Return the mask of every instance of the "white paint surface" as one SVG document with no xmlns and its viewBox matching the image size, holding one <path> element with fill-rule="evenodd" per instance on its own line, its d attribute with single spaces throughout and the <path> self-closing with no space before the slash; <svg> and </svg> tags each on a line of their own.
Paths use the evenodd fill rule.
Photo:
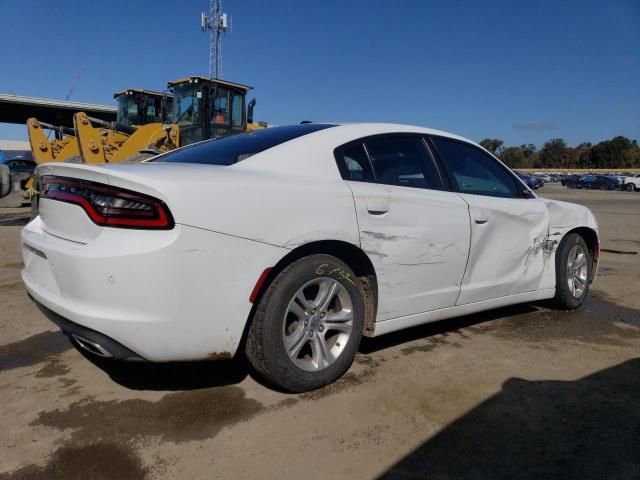
<svg viewBox="0 0 640 480">
<path fill-rule="evenodd" d="M 149 163 L 96 166 L 69 164 L 46 164 L 38 172 L 106 183 L 157 197 L 168 204 L 177 226 L 170 231 L 148 231 L 97 227 L 78 206 L 42 199 L 40 215 L 23 229 L 24 282 L 35 299 L 62 316 L 107 335 L 149 360 L 161 361 L 197 359 L 223 353 L 235 353 L 251 310 L 249 297 L 262 271 L 278 262 L 293 249 L 315 241 L 338 240 L 361 248 L 375 267 L 379 295 L 376 335 L 413 325 L 505 305 L 551 297 L 555 287 L 555 248 L 564 235 L 576 227 L 598 228 L 590 211 L 582 206 L 535 198 L 508 199 L 341 180 L 332 151 L 343 143 L 377 133 L 401 132 L 449 134 L 418 127 L 382 124 L 359 124 L 328 128 L 297 139 L 251 157 L 234 166 Z M 36 255 L 29 246 L 43 252 L 47 258 Z"/>
</svg>

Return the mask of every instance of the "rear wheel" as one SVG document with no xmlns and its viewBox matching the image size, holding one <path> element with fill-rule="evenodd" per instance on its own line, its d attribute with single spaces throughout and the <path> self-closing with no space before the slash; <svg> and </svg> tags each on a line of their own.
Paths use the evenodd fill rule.
<svg viewBox="0 0 640 480">
<path fill-rule="evenodd" d="M 575 309 L 582 305 L 588 293 L 592 266 L 592 259 L 591 254 L 585 241 L 582 236 L 576 233 L 570 233 L 561 242 L 556 253 L 556 292 L 554 300 L 558 307 L 571 310 Z"/>
<path fill-rule="evenodd" d="M 603 183 L 604 184 L 600 184 L 599 189 L 602 191 L 608 190 L 608 189 L 607 185 Z"/>
<path fill-rule="evenodd" d="M 324 386 L 338 379 L 352 364 L 362 335 L 364 318 L 364 306 L 363 295 L 352 270 L 337 258 L 327 255 L 313 255 L 296 261 L 284 269 L 269 286 L 258 304 L 248 335 L 246 349 L 247 357 L 257 371 L 268 381 L 288 391 L 297 392 L 309 391 Z"/>
<path fill-rule="evenodd" d="M 629 192 L 633 192 L 635 189 L 635 185 L 632 183 L 630 183 L 625 185 L 625 190 Z"/>
<path fill-rule="evenodd" d="M 573 182 L 569 182 L 565 185 L 570 189 L 575 189 L 577 185 L 575 185 L 577 184 Z"/>
</svg>

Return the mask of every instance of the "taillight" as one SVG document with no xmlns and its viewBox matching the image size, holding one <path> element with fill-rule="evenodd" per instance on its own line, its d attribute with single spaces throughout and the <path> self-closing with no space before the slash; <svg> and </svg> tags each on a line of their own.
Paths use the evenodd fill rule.
<svg viewBox="0 0 640 480">
<path fill-rule="evenodd" d="M 40 198 L 65 202 L 81 206 L 92 221 L 101 226 L 142 229 L 171 229 L 175 226 L 170 212 L 165 203 L 153 197 L 100 183 L 64 177 L 52 176 L 41 176 L 40 181 Z"/>
</svg>

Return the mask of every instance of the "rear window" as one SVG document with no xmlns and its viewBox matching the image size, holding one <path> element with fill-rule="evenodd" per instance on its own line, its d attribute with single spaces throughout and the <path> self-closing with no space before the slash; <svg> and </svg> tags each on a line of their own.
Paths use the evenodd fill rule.
<svg viewBox="0 0 640 480">
<path fill-rule="evenodd" d="M 220 165 L 232 165 L 254 155 L 304 135 L 334 126 L 329 124 L 301 124 L 269 128 L 208 141 L 177 150 L 159 158 L 158 162 L 169 163 L 190 163 Z"/>
</svg>

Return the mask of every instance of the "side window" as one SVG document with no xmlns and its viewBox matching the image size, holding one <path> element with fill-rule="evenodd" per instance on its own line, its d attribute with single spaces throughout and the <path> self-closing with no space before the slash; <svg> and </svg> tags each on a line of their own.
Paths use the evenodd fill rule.
<svg viewBox="0 0 640 480">
<path fill-rule="evenodd" d="M 357 143 L 345 147 L 336 151 L 336 159 L 342 178 L 346 180 L 367 181 L 373 181 L 374 179 L 369 160 L 362 143 Z"/>
<path fill-rule="evenodd" d="M 215 124 L 229 124 L 229 119 L 228 115 L 229 111 L 229 90 L 225 88 L 218 87 L 216 94 L 216 96 L 213 101 L 212 109 L 211 122 Z"/>
<path fill-rule="evenodd" d="M 442 189 L 442 184 L 437 169 L 421 137 L 383 137 L 367 140 L 365 144 L 373 165 L 376 182 L 392 185 L 422 188 Z"/>
<path fill-rule="evenodd" d="M 455 188 L 462 193 L 466 193 L 502 197 L 522 197 L 521 190 L 512 176 L 494 159 L 480 150 L 471 145 L 436 137 L 432 139 L 443 161 L 444 165 Z"/>
<path fill-rule="evenodd" d="M 232 127 L 242 127 L 243 115 L 243 96 L 236 93 L 232 93 L 231 101 L 232 109 L 231 107 L 232 123 Z"/>
</svg>

